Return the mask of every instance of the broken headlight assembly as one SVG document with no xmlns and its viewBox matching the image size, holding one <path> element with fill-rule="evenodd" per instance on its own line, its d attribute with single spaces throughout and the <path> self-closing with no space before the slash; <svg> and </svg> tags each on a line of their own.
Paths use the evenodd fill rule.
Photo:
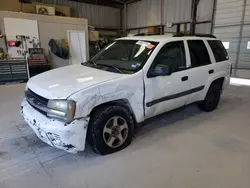
<svg viewBox="0 0 250 188">
<path fill-rule="evenodd" d="M 53 100 L 49 100 L 47 107 L 48 106 L 47 116 L 60 119 L 68 122 L 72 121 L 74 117 L 75 113 L 76 105 L 75 101 L 69 100 L 64 100 L 57 99 Z"/>
</svg>

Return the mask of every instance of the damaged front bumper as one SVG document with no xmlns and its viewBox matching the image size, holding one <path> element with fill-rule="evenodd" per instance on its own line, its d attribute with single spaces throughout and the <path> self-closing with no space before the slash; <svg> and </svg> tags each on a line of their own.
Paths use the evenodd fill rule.
<svg viewBox="0 0 250 188">
<path fill-rule="evenodd" d="M 21 106 L 21 114 L 24 119 L 33 130 L 40 139 L 46 143 L 52 146 L 66 151 L 72 153 L 76 153 L 79 151 L 83 151 L 85 148 L 86 137 L 87 131 L 88 119 L 76 119 L 70 123 L 66 123 L 62 121 L 55 119 L 46 117 L 46 116 L 39 112 L 35 109 L 28 103 L 26 99 L 23 99 Z"/>
</svg>

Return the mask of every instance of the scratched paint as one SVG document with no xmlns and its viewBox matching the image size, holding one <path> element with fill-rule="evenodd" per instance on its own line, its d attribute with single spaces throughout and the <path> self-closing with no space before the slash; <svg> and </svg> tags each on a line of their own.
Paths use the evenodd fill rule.
<svg viewBox="0 0 250 188">
<path fill-rule="evenodd" d="M 132 75 L 124 75 L 87 68 L 80 66 L 69 66 L 68 71 L 69 72 L 75 73 L 75 69 L 83 69 L 78 75 L 69 76 L 72 82 L 63 81 L 59 79 L 55 81 L 52 74 L 57 74 L 59 70 L 39 75 L 29 81 L 27 85 L 29 89 L 30 89 L 37 94 L 45 98 L 52 99 L 58 98 L 63 99 L 68 99 L 76 101 L 75 121 L 68 123 L 53 118 L 49 118 L 35 110 L 25 99 L 22 103 L 21 113 L 25 120 L 41 140 L 54 147 L 73 153 L 84 150 L 87 135 L 88 123 L 90 118 L 89 115 L 94 108 L 98 106 L 112 101 L 123 100 L 130 110 L 135 114 L 135 118 L 138 123 L 144 121 L 143 100 L 143 91 L 142 72 L 139 72 Z M 46 77 L 54 81 L 48 82 L 40 82 Z M 94 76 L 88 72 L 94 72 L 98 76 Z M 61 71 L 66 71 L 63 67 Z M 83 73 L 84 69 L 87 71 Z M 80 79 L 81 83 L 78 83 Z"/>
<path fill-rule="evenodd" d="M 87 88 L 75 93 L 67 98 L 72 100 L 77 101 L 77 107 L 75 115 L 75 118 L 87 117 L 91 112 L 93 108 L 111 101 L 122 100 L 126 101 L 128 106 L 132 111 L 135 116 L 137 123 L 144 121 L 143 98 L 143 84 L 142 79 L 143 75 L 142 72 L 138 72 L 138 73 L 131 75 L 124 76 L 117 79 L 98 84 Z"/>
<path fill-rule="evenodd" d="M 32 129 L 41 140 L 50 145 L 57 148 L 62 149 L 68 152 L 75 153 L 79 151 L 83 151 L 85 148 L 85 144 L 87 128 L 88 119 L 84 118 L 75 120 L 65 126 L 64 122 L 54 119 L 48 118 L 31 107 L 26 100 L 23 100 L 21 107 L 21 113 L 25 120 Z"/>
</svg>

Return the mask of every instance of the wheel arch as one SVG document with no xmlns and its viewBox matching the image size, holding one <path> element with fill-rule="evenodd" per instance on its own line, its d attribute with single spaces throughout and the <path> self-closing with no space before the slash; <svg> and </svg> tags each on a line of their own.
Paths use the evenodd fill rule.
<svg viewBox="0 0 250 188">
<path fill-rule="evenodd" d="M 100 104 L 94 107 L 91 111 L 89 115 L 90 119 L 92 115 L 92 114 L 96 112 L 99 108 L 101 108 L 105 106 L 117 105 L 125 108 L 129 111 L 133 119 L 135 125 L 136 123 L 137 125 L 137 122 L 135 114 L 128 100 L 126 99 L 120 99 L 112 101 L 111 101 Z"/>
<path fill-rule="evenodd" d="M 206 96 L 208 91 L 209 91 L 209 89 L 213 83 L 219 82 L 220 84 L 221 90 L 223 89 L 223 85 L 225 81 L 225 77 L 221 76 L 217 76 L 219 77 L 212 78 L 207 81 L 207 84 L 206 84 L 204 89 L 201 95 L 200 96 L 200 97 L 198 101 L 202 101 L 204 100 Z"/>
<path fill-rule="evenodd" d="M 220 77 L 216 79 L 210 84 L 209 88 L 212 84 L 217 83 L 218 83 L 221 89 L 223 88 L 224 80 L 225 82 L 225 77 Z"/>
</svg>

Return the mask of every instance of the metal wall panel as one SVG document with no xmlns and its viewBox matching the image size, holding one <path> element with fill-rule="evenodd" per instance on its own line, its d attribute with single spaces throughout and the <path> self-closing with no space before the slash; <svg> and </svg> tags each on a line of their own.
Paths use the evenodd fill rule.
<svg viewBox="0 0 250 188">
<path fill-rule="evenodd" d="M 76 2 L 72 1 L 64 0 L 33 0 L 33 1 L 45 3 L 49 4 L 53 4 L 66 6 L 70 6 L 71 8 L 71 13 L 72 17 L 76 17 L 89 19 L 88 20 L 89 24 L 95 26 L 95 27 L 108 28 L 113 28 L 120 29 L 120 9 L 110 7 L 94 5 L 90 4 Z"/>
<path fill-rule="evenodd" d="M 239 24 L 241 23 L 244 0 L 217 0 L 216 14 L 215 17 L 215 26 L 228 25 Z"/>
<path fill-rule="evenodd" d="M 144 27 L 163 24 L 164 26 L 168 23 L 188 22 L 191 21 L 192 0 L 161 0 L 146 0 L 141 0 L 141 1 L 129 4 L 128 3 L 127 10 L 127 29 L 131 28 Z M 214 0 L 200 0 L 198 7 L 197 13 L 197 17 L 198 21 L 211 21 L 212 19 L 213 8 Z M 171 29 L 165 28 L 165 31 L 171 32 L 175 32 L 176 29 L 169 28 Z M 205 24 L 203 30 L 208 31 L 207 27 Z M 203 26 L 198 26 L 201 31 Z M 163 3 L 163 9 L 162 6 L 162 1 Z"/>
<path fill-rule="evenodd" d="M 127 10 L 127 27 L 130 28 L 140 27 L 151 26 L 155 25 L 166 24 L 169 22 L 173 23 L 174 22 L 183 22 L 190 21 L 191 19 L 192 0 L 163 0 L 164 7 L 163 12 L 164 10 L 162 24 L 161 21 L 161 12 L 162 14 L 161 0 L 141 0 L 141 1 L 129 4 L 128 3 Z"/>
<path fill-rule="evenodd" d="M 197 33 L 211 34 L 211 23 L 206 23 L 204 24 L 197 24 L 196 27 L 196 33 Z"/>
<path fill-rule="evenodd" d="M 191 19 L 191 18 L 192 0 L 164 0 L 164 21 L 165 25 L 167 22 L 183 22 L 190 21 Z"/>
<path fill-rule="evenodd" d="M 160 25 L 161 23 L 161 0 L 143 0 L 134 3 L 128 4 L 127 9 L 127 28 L 143 27 L 148 26 Z"/>
<path fill-rule="evenodd" d="M 250 42 L 250 25 L 244 25 L 243 27 L 241 43 L 240 48 L 239 60 L 238 67 L 241 68 L 248 68 L 249 70 L 250 66 L 250 49 L 247 49 L 248 42 Z"/>
<path fill-rule="evenodd" d="M 250 42 L 250 25 L 244 25 L 250 23 L 250 0 L 218 0 L 216 11 L 215 21 L 214 34 L 218 36 L 223 42 L 230 42 L 230 46 L 228 50 L 230 56 L 235 68 L 240 69 L 245 68 L 250 69 L 250 50 L 246 48 L 249 40 Z"/>
<path fill-rule="evenodd" d="M 198 5 L 197 12 L 197 21 L 205 21 L 212 20 L 213 11 L 214 1 L 216 0 L 200 0 L 200 1 Z"/>
<path fill-rule="evenodd" d="M 245 14 L 245 23 L 250 23 L 250 0 L 247 0 Z"/>
</svg>

